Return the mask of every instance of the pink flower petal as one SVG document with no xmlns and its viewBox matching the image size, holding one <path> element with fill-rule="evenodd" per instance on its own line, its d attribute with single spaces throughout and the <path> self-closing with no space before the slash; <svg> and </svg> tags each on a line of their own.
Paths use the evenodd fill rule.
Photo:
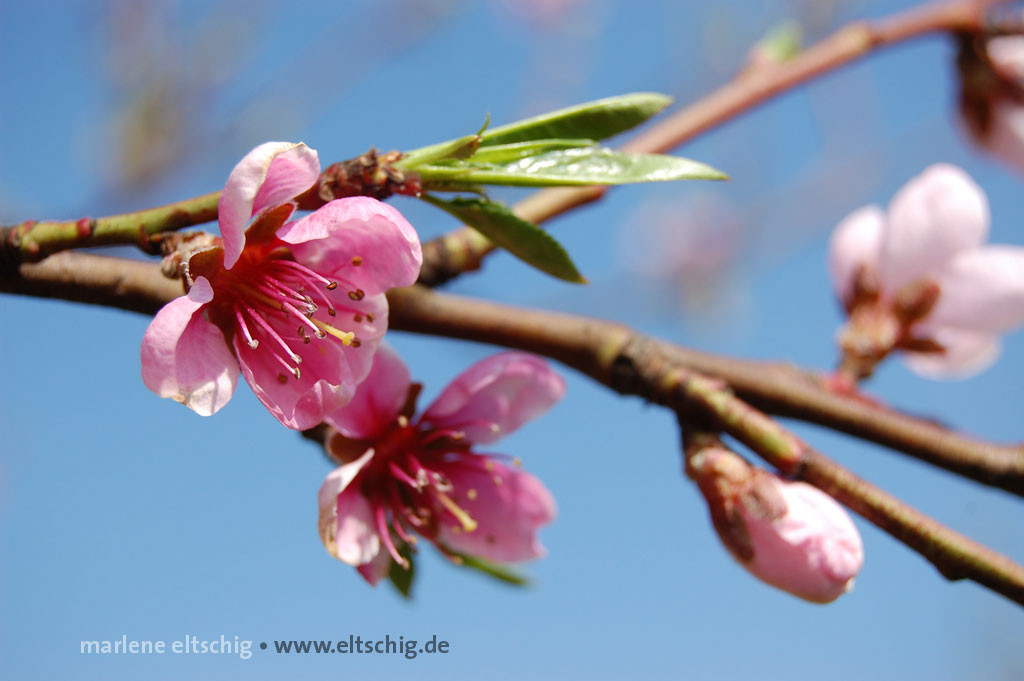
<svg viewBox="0 0 1024 681">
<path fill-rule="evenodd" d="M 454 485 L 453 499 L 478 525 L 471 533 L 454 521 L 445 521 L 440 525 L 438 538 L 441 543 L 455 551 L 499 562 L 516 562 L 542 557 L 545 552 L 536 535 L 539 528 L 555 519 L 556 509 L 553 497 L 538 479 L 526 473 L 478 455 L 467 455 L 449 463 L 440 470 Z"/>
<path fill-rule="evenodd" d="M 318 493 L 319 519 L 319 533 L 327 551 L 342 561 L 355 565 L 360 565 L 372 559 L 379 550 L 379 538 L 374 529 L 372 513 L 368 501 L 354 488 L 350 489 L 351 484 L 361 470 L 372 460 L 375 451 L 370 449 L 355 461 L 340 466 L 327 475 Z"/>
<path fill-rule="evenodd" d="M 1024 81 L 1024 37 L 1018 36 L 1003 36 L 989 40 L 986 46 L 987 52 L 994 65 L 1006 76 L 1015 78 Z"/>
<path fill-rule="evenodd" d="M 380 344 L 374 356 L 371 372 L 357 389 L 355 395 L 348 404 L 326 416 L 324 420 L 345 436 L 354 439 L 364 439 L 377 437 L 394 421 L 406 400 L 411 381 L 408 369 L 394 350 L 386 344 Z"/>
<path fill-rule="evenodd" d="M 268 142 L 253 149 L 232 170 L 218 203 L 218 220 L 224 245 L 224 267 L 231 270 L 243 250 L 245 229 L 252 217 L 266 209 L 288 202 L 311 187 L 317 180 L 320 170 L 317 153 L 302 143 Z"/>
<path fill-rule="evenodd" d="M 237 383 L 239 366 L 227 345 L 224 335 L 219 328 L 205 319 L 201 311 L 204 305 L 213 299 L 213 291 L 206 277 L 198 277 L 187 295 L 175 299 L 161 309 L 150 324 L 144 336 L 141 351 L 142 374 L 145 385 L 162 397 L 171 397 L 205 417 L 216 412 L 230 400 Z"/>
<path fill-rule="evenodd" d="M 1024 106 L 1017 102 L 1005 99 L 1000 99 L 993 103 L 990 123 L 989 127 L 980 143 L 993 154 L 1001 159 L 1017 170 L 1024 170 Z"/>
<path fill-rule="evenodd" d="M 378 551 L 377 555 L 369 562 L 358 566 L 357 570 L 371 586 L 375 586 L 384 578 L 388 576 L 393 560 L 388 551 Z"/>
<path fill-rule="evenodd" d="M 491 443 L 546 411 L 565 394 L 565 381 L 540 358 L 522 352 L 503 352 L 480 361 L 454 379 L 422 416 L 422 420 L 442 429 L 456 429 L 464 432 L 467 441 L 482 444 Z"/>
<path fill-rule="evenodd" d="M 944 346 L 947 351 L 941 354 L 925 353 L 903 353 L 903 359 L 906 365 L 917 374 L 932 379 L 950 379 L 967 378 L 977 374 L 991 366 L 1001 353 L 1001 342 L 996 334 L 948 327 L 930 328 L 926 335 Z"/>
<path fill-rule="evenodd" d="M 355 460 L 337 467 L 326 476 L 318 494 L 318 500 L 321 512 L 335 508 L 337 496 L 348 488 L 361 471 L 372 461 L 376 451 L 370 448 Z"/>
<path fill-rule="evenodd" d="M 329 552 L 333 555 L 337 554 L 336 539 L 338 524 L 338 496 L 346 490 L 359 473 L 372 459 L 375 453 L 373 449 L 369 449 L 364 454 L 354 461 L 337 467 L 326 476 L 318 493 L 319 520 L 318 526 L 322 541 Z"/>
<path fill-rule="evenodd" d="M 356 566 L 366 564 L 373 560 L 380 551 L 381 542 L 374 525 L 373 512 L 369 501 L 357 489 L 349 488 L 337 496 L 337 531 L 334 538 L 334 549 L 331 554 L 343 562 Z"/>
<path fill-rule="evenodd" d="M 885 221 L 885 214 L 876 204 L 857 209 L 838 224 L 830 238 L 828 260 L 829 272 L 834 289 L 840 301 L 845 302 L 851 294 L 856 271 L 862 266 L 878 271 L 881 244 Z"/>
<path fill-rule="evenodd" d="M 1004 333 L 1024 324 L 1024 248 L 1011 246 L 987 246 L 958 254 L 935 276 L 942 292 L 927 322 L 936 326 L 949 326 L 980 331 Z"/>
<path fill-rule="evenodd" d="M 863 548 L 859 534 L 845 510 L 830 497 L 816 488 L 801 482 L 791 482 L 773 478 L 788 507 L 784 515 L 773 520 L 767 520 L 749 512 L 744 506 L 740 506 L 754 552 L 753 559 L 744 565 L 761 580 L 811 602 L 822 603 L 831 602 L 850 589 L 863 561 Z"/>
<path fill-rule="evenodd" d="M 298 325 L 288 320 L 268 319 L 278 333 L 301 358 L 300 378 L 296 379 L 272 356 L 271 349 L 276 349 L 269 338 L 262 338 L 259 349 L 253 350 L 238 333 L 235 337 L 234 344 L 243 375 L 260 401 L 286 427 L 303 430 L 320 424 L 326 416 L 351 401 L 357 386 L 369 375 L 375 350 L 387 327 L 387 302 L 383 294 L 354 301 L 341 296 L 341 286 L 332 293 L 337 313 L 335 317 L 328 316 L 322 308 L 315 316 L 345 332 L 353 332 L 361 344 L 346 346 L 334 338 L 313 339 L 307 345 L 298 333 Z M 369 321 L 369 314 L 373 315 L 374 321 Z"/>
<path fill-rule="evenodd" d="M 948 164 L 937 164 L 931 166 L 904 186 L 891 201 L 881 249 L 880 272 L 883 289 L 893 294 L 901 287 L 929 274 L 959 252 L 980 246 L 987 238 L 989 219 L 988 203 L 983 191 L 962 169 Z"/>
<path fill-rule="evenodd" d="M 370 295 L 384 292 L 391 288 L 410 285 L 416 281 L 422 261 L 421 247 L 417 233 L 395 208 L 369 197 L 352 197 L 331 201 L 310 215 L 282 227 L 278 232 L 277 237 L 292 245 L 292 251 L 298 261 L 330 278 L 343 277 L 355 287 Z"/>
</svg>

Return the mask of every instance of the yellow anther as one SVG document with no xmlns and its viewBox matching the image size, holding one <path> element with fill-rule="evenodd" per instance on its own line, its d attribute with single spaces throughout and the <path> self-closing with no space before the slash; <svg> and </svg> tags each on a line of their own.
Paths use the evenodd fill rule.
<svg viewBox="0 0 1024 681">
<path fill-rule="evenodd" d="M 477 527 L 477 523 L 471 518 L 467 512 L 456 504 L 452 499 L 442 492 L 437 492 L 436 495 L 439 500 L 459 521 L 466 532 L 473 532 Z"/>
<path fill-rule="evenodd" d="M 337 338 L 346 346 L 351 345 L 355 336 L 353 332 L 344 332 L 325 322 L 315 319 L 311 319 L 318 329 Z"/>
</svg>

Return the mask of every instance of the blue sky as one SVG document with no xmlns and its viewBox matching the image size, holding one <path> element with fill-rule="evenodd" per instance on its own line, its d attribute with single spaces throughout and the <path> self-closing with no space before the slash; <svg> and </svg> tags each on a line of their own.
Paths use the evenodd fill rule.
<svg viewBox="0 0 1024 681">
<path fill-rule="evenodd" d="M 2 295 L 0 306 L 0 676 L 22 679 L 334 678 L 372 673 L 376 678 L 601 679 L 908 679 L 1016 678 L 1024 667 L 1019 608 L 971 583 L 948 584 L 919 556 L 859 519 L 867 561 L 853 593 L 826 607 L 805 604 L 751 579 L 720 547 L 695 489 L 682 477 L 676 428 L 668 413 L 610 393 L 565 369 L 569 394 L 550 413 L 503 441 L 500 450 L 520 457 L 558 499 L 559 518 L 541 534 L 550 555 L 528 567 L 534 586 L 515 590 L 456 569 L 426 549 L 412 603 L 400 600 L 386 585 L 374 589 L 325 553 L 316 533 L 316 492 L 329 466 L 315 448 L 279 426 L 242 385 L 227 409 L 207 420 L 151 394 L 140 381 L 138 347 L 148 319 L 116 311 Z M 0 2 L 0 222 L 101 215 L 150 206 L 218 189 L 243 153 L 267 139 L 305 140 L 329 164 L 370 147 L 407 149 L 476 130 L 488 111 L 496 123 L 589 99 L 636 90 L 667 91 L 684 104 L 719 83 L 741 63 L 746 46 L 801 4 L 772 2 L 750 12 L 747 3 L 585 2 L 554 24 L 523 19 L 498 2 L 395 2 L 156 4 L 147 31 L 123 4 L 69 4 L 59 10 L 27 2 Z M 678 151 L 731 173 L 730 183 L 621 188 L 604 201 L 551 224 L 592 284 L 579 288 L 551 280 L 501 253 L 450 288 L 462 294 L 615 318 L 676 342 L 716 352 L 829 368 L 839 316 L 825 274 L 828 230 L 851 210 L 869 202 L 885 203 L 901 185 L 934 161 L 960 164 L 985 188 L 992 206 L 992 242 L 1024 244 L 1019 221 L 1021 177 L 970 147 L 956 119 L 952 42 L 935 36 L 887 51 L 732 121 Z M 1020 500 L 821 428 L 792 424 L 816 447 L 929 514 L 1019 560 L 1024 560 Z M 927 382 L 890 361 L 869 384 L 872 392 L 890 403 L 997 441 L 1020 441 L 1024 333 L 1010 335 L 997 368 L 965 382 Z M 700 301 L 642 275 L 644 257 L 627 254 L 652 238 L 636 215 L 654 206 L 691 231 L 693 206 L 709 195 L 737 215 L 735 251 Z M 82 639 L 120 639 L 323 639 L 439 636 L 452 651 L 438 656 L 234 655 L 82 656 Z M 431 396 L 490 347 L 395 333 L 388 335 Z M 454 226 L 437 210 L 395 199 L 425 239 Z M 877 16 L 908 3 L 833 3 L 821 28 L 858 16 Z M 131 175 L 123 168 L 155 159 L 162 162 Z M 131 29 L 112 29 L 111 15 Z"/>
</svg>

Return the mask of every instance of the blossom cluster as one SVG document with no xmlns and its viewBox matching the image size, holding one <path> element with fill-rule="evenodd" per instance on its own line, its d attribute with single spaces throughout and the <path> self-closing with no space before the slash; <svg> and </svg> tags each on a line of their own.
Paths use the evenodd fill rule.
<svg viewBox="0 0 1024 681">
<path fill-rule="evenodd" d="M 304 144 L 267 143 L 251 151 L 232 171 L 219 201 L 220 238 L 184 239 L 173 260 L 188 293 L 163 307 L 144 335 L 141 354 L 143 382 L 160 396 L 173 398 L 202 415 L 213 415 L 231 399 L 240 372 L 267 410 L 286 427 L 303 430 L 327 423 L 333 430 L 326 449 L 341 465 L 328 475 L 320 491 L 320 533 L 330 554 L 355 566 L 373 585 L 389 571 L 392 560 L 408 568 L 408 560 L 397 548 L 413 546 L 419 534 L 456 561 L 460 554 L 513 563 L 543 555 L 535 532 L 554 518 L 556 504 L 542 484 L 499 455 L 475 453 L 472 446 L 489 444 L 549 408 L 564 392 L 564 383 L 541 359 L 520 353 L 503 353 L 479 363 L 457 378 L 419 419 L 411 420 L 417 387 L 394 350 L 378 347 L 388 325 L 387 289 L 415 283 L 423 257 L 416 232 L 397 210 L 371 197 L 335 199 L 302 218 L 289 222 L 300 196 L 314 187 L 321 173 L 318 155 Z"/>
<path fill-rule="evenodd" d="M 537 531 L 556 517 L 555 499 L 538 479 L 520 469 L 519 459 L 489 451 L 492 443 L 548 410 L 564 395 L 565 383 L 542 359 L 520 352 L 502 352 L 464 370 L 422 413 L 415 406 L 421 389 L 395 351 L 380 342 L 388 326 L 387 290 L 415 283 L 423 258 L 417 233 L 396 209 L 369 197 L 338 198 L 293 221 L 301 197 L 316 188 L 321 169 L 317 153 L 303 144 L 268 143 L 254 149 L 232 170 L 219 202 L 220 237 L 182 238 L 169 263 L 185 282 L 186 294 L 163 307 L 148 328 L 142 344 L 142 374 L 147 387 L 204 415 L 214 414 L 230 400 L 240 373 L 269 412 L 289 429 L 324 427 L 326 451 L 338 466 L 326 476 L 318 494 L 320 536 L 329 554 L 352 566 L 371 584 L 410 566 L 411 554 L 423 539 L 457 564 L 469 559 L 515 564 L 544 555 Z M 927 169 L 898 192 L 886 210 L 869 205 L 841 221 L 830 241 L 829 267 L 833 285 L 848 318 L 838 337 L 844 355 L 840 373 L 856 382 L 893 351 L 902 351 L 913 370 L 930 375 L 968 374 L 989 365 L 999 353 L 999 335 L 1024 323 L 1024 248 L 986 245 L 990 213 L 984 193 L 962 169 L 941 163 Z M 713 524 L 730 553 L 760 580 L 811 602 L 828 603 L 850 589 L 864 559 L 861 539 L 845 510 L 821 490 L 755 468 L 722 446 L 687 455 L 687 468 L 708 504 Z"/>
</svg>

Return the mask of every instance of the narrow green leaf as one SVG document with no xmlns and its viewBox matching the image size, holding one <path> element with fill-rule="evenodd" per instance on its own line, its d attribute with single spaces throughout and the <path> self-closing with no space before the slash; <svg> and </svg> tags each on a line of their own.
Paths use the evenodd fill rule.
<svg viewBox="0 0 1024 681">
<path fill-rule="evenodd" d="M 479 572 L 504 583 L 516 586 L 529 586 L 530 582 L 529 578 L 507 566 L 481 558 L 454 552 L 450 552 L 461 561 L 461 566 Z"/>
<path fill-rule="evenodd" d="M 505 205 L 478 198 L 459 198 L 444 200 L 425 193 L 421 198 L 449 213 L 486 236 L 492 241 L 530 265 L 560 279 L 575 283 L 585 283 L 586 279 L 581 275 L 565 250 L 554 238 L 537 226 L 515 215 Z"/>
<path fill-rule="evenodd" d="M 411 168 L 419 164 L 440 162 L 450 159 L 464 159 L 472 156 L 480 144 L 480 134 L 475 134 L 417 149 L 403 154 L 401 159 L 394 166 Z"/>
<path fill-rule="evenodd" d="M 634 127 L 661 111 L 671 103 L 671 97 L 657 93 L 632 93 L 582 104 L 491 129 L 482 134 L 482 146 L 486 146 L 544 139 L 567 138 L 602 140 Z"/>
<path fill-rule="evenodd" d="M 406 569 L 396 562 L 392 560 L 388 574 L 388 579 L 395 588 L 403 597 L 407 599 L 411 598 L 411 592 L 415 574 L 415 566 L 414 557 L 410 548 L 406 543 L 399 546 L 399 552 L 409 563 L 409 569 Z"/>
<path fill-rule="evenodd" d="M 540 140 L 481 147 L 472 157 L 472 164 L 503 164 L 555 150 L 594 146 L 597 142 L 587 139 L 545 139 Z"/>
<path fill-rule="evenodd" d="M 417 169 L 427 188 L 433 188 L 450 182 L 521 186 L 553 186 L 610 185 L 647 182 L 702 179 L 709 180 L 728 179 L 725 174 L 705 164 L 684 158 L 664 155 L 622 153 L 603 147 L 583 147 L 553 151 L 501 164 L 476 164 L 475 159 L 444 165 L 425 165 Z"/>
</svg>

